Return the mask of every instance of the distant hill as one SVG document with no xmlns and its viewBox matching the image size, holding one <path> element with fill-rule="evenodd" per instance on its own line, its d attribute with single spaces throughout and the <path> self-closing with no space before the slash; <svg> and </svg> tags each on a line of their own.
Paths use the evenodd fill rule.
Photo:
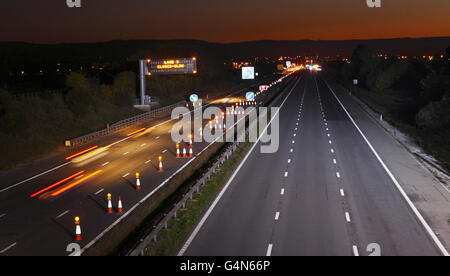
<svg viewBox="0 0 450 276">
<path fill-rule="evenodd" d="M 19 42 L 0 42 L 0 66 L 8 64 L 45 64 L 57 62 L 70 63 L 119 62 L 134 60 L 144 57 L 158 58 L 192 56 L 202 57 L 212 59 L 248 58 L 258 56 L 305 55 L 335 56 L 337 55 L 346 56 L 351 54 L 356 45 L 363 43 L 369 44 L 384 53 L 399 55 L 432 55 L 442 53 L 450 46 L 450 37 L 435 37 L 431 38 L 405 38 L 365 40 L 321 41 L 306 40 L 290 41 L 279 41 L 269 40 L 232 43 L 213 43 L 196 40 L 120 40 L 97 43 L 81 43 L 59 44 L 35 44 Z"/>
</svg>

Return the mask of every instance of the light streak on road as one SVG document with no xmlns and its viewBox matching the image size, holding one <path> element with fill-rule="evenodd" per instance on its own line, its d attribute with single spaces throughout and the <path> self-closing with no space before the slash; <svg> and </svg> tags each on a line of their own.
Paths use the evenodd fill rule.
<svg viewBox="0 0 450 276">
<path fill-rule="evenodd" d="M 82 178 L 77 181 L 70 184 L 52 193 L 51 196 L 55 197 L 56 196 L 76 186 L 94 176 L 102 172 L 102 170 L 99 170 L 86 176 Z"/>
<path fill-rule="evenodd" d="M 94 149 L 98 148 L 97 144 L 96 146 L 94 146 L 90 148 L 86 149 L 82 151 L 69 156 L 64 159 L 68 160 L 71 159 L 77 156 L 81 155 Z"/>
<path fill-rule="evenodd" d="M 68 177 L 53 184 L 29 196 L 32 198 L 45 192 L 52 189 L 53 188 L 58 186 L 63 183 L 76 177 L 84 173 L 85 171 L 83 170 L 81 171 L 76 173 Z"/>
<path fill-rule="evenodd" d="M 138 133 L 143 131 L 147 129 L 146 128 L 143 128 L 139 129 L 130 133 L 127 134 L 127 136 L 131 136 Z"/>
</svg>

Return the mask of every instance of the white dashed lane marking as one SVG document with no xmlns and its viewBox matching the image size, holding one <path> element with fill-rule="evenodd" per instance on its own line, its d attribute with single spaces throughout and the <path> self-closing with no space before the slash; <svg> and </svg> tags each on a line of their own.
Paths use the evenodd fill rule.
<svg viewBox="0 0 450 276">
<path fill-rule="evenodd" d="M 101 165 L 104 166 L 105 166 L 109 164 L 111 162 L 105 162 L 105 163 Z"/>
<path fill-rule="evenodd" d="M 0 254 L 1 254 L 7 251 L 16 245 L 17 243 L 16 242 L 12 244 L 1 251 L 0 250 Z"/>
<path fill-rule="evenodd" d="M 280 195 L 284 195 L 285 191 L 284 187 L 283 189 L 282 187 L 280 194 Z"/>
<path fill-rule="evenodd" d="M 349 222 L 351 222 L 350 215 L 348 212 L 345 212 L 346 221 Z"/>
<path fill-rule="evenodd" d="M 271 256 L 271 255 L 273 244 L 269 244 L 267 249 L 266 256 Z"/>
<path fill-rule="evenodd" d="M 280 212 L 276 212 L 275 216 L 275 220 L 278 220 L 279 218 Z"/>
<path fill-rule="evenodd" d="M 127 174 L 123 175 L 123 178 L 127 177 L 127 176 L 131 174 L 129 173 L 125 173 Z"/>
<path fill-rule="evenodd" d="M 67 210 L 57 216 L 56 219 L 59 219 L 60 218 L 69 212 L 69 210 Z"/>
<path fill-rule="evenodd" d="M 104 191 L 104 188 L 103 188 L 99 190 L 94 194 L 97 195 L 103 191 Z"/>
<path fill-rule="evenodd" d="M 354 256 L 359 256 L 359 253 L 356 245 L 354 245 L 353 248 L 353 252 Z"/>
<path fill-rule="evenodd" d="M 341 173 L 337 172 L 336 173 L 337 178 L 340 178 L 340 174 Z"/>
<path fill-rule="evenodd" d="M 342 189 L 340 189 L 340 193 L 343 198 L 345 195 L 344 190 Z"/>
</svg>

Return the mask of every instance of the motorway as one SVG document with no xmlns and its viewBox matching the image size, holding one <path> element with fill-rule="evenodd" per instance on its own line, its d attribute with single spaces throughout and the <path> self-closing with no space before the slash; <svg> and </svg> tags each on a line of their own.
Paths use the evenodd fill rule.
<svg viewBox="0 0 450 276">
<path fill-rule="evenodd" d="M 274 154 L 264 154 L 259 151 L 260 142 L 256 143 L 205 215 L 178 255 L 197 256 L 265 256 L 310 255 L 355 256 L 368 255 L 440 255 L 444 254 L 434 236 L 429 231 L 394 182 L 389 170 L 376 155 L 376 150 L 358 129 L 322 75 L 314 73 L 305 72 L 280 109 L 280 149 Z"/>
<path fill-rule="evenodd" d="M 107 228 L 119 222 L 122 217 L 141 200 L 148 197 L 178 171 L 194 160 L 196 155 L 211 144 L 207 142 L 198 142 L 193 144 L 194 158 L 176 158 L 176 149 L 170 133 L 177 119 L 157 123 L 153 122 L 146 125 L 148 131 L 129 136 L 123 131 L 95 141 L 99 148 L 108 147 L 105 151 L 79 163 L 68 161 L 60 156 L 52 159 L 51 166 L 42 165 L 38 161 L 16 171 L 2 174 L 0 186 L 0 255 L 70 255 L 66 250 L 67 245 L 75 241 L 75 228 L 74 217 L 79 215 L 83 240 L 76 242 L 84 249 L 91 246 L 94 239 L 101 236 Z M 107 214 L 107 193 L 112 193 L 113 214 Z M 32 197 L 29 196 L 72 176 L 74 177 Z M 124 212 L 117 213 L 118 196 L 121 196 Z M 243 93 L 249 90 L 241 89 L 229 96 L 244 98 Z M 136 190 L 136 172 L 140 173 L 141 190 Z M 163 172 L 158 171 L 158 156 L 163 156 Z M 61 188 L 71 184 L 77 185 L 66 191 Z M 214 106 L 224 107 L 228 105 L 218 101 Z M 188 143 L 180 143 L 180 151 L 184 146 L 189 150 Z M 262 100 L 268 93 L 263 93 L 256 100 Z M 269 90 L 276 91 L 278 84 Z M 276 80 L 275 76 L 270 78 Z"/>
</svg>

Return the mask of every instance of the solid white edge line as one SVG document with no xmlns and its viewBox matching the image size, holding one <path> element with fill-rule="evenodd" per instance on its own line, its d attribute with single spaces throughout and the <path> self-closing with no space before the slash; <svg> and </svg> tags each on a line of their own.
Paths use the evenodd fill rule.
<svg viewBox="0 0 450 276">
<path fill-rule="evenodd" d="M 297 85 L 301 78 L 299 77 L 297 81 L 293 86 L 290 91 L 288 95 L 284 100 L 277 111 L 272 117 L 271 121 L 267 125 L 251 148 L 234 172 L 228 181 L 222 189 L 211 205 L 202 218 L 183 246 L 180 250 L 177 256 L 183 256 L 183 255 L 196 236 L 207 219 L 230 185 L 231 183 L 255 148 L 258 144 L 260 140 L 271 124 L 275 117 L 276 117 L 286 101 L 290 96 L 292 92 Z"/>
<path fill-rule="evenodd" d="M 399 191 L 409 206 L 422 224 L 423 226 L 444 256 L 450 256 L 448 252 L 441 242 L 415 206 L 410 199 L 406 193 L 400 185 L 395 177 L 388 168 L 383 161 L 371 144 L 359 127 L 357 125 L 351 116 L 337 96 L 332 89 L 328 84 L 328 81 L 324 80 L 327 86 L 351 121 L 365 141 L 375 156 Z"/>
<path fill-rule="evenodd" d="M 24 183 L 41 176 L 55 170 L 67 165 L 73 162 L 71 161 L 65 163 L 53 168 L 41 173 L 29 178 L 17 183 L 5 188 L 1 190 L 0 189 L 0 193 L 1 193 L 17 186 Z"/>
</svg>

